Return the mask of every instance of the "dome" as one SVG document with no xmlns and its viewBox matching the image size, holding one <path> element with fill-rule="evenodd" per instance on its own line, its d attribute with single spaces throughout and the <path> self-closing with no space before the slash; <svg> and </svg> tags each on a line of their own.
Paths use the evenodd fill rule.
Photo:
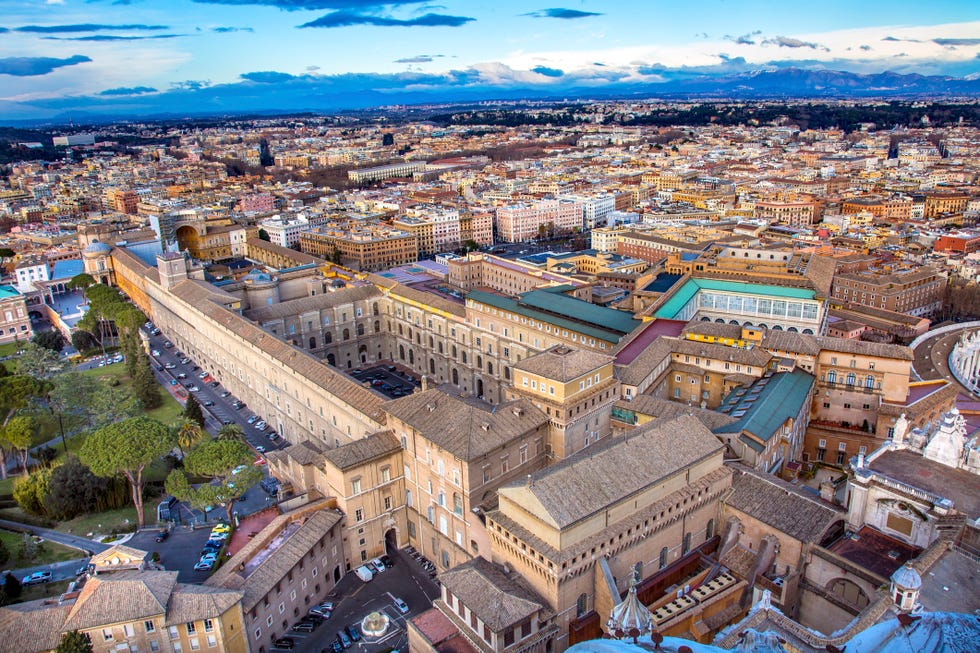
<svg viewBox="0 0 980 653">
<path fill-rule="evenodd" d="M 112 247 L 96 240 L 91 243 L 83 250 L 83 254 L 92 256 L 110 254 Z"/>
<path fill-rule="evenodd" d="M 919 574 L 912 565 L 910 561 L 895 571 L 891 577 L 892 583 L 898 588 L 905 590 L 917 590 L 921 588 L 922 584 L 922 580 Z"/>
</svg>

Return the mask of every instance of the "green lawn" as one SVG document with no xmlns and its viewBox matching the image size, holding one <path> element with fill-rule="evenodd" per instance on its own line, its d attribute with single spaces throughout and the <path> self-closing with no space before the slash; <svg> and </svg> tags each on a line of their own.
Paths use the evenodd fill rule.
<svg viewBox="0 0 980 653">
<path fill-rule="evenodd" d="M 0 344 L 0 358 L 13 355 L 18 351 L 25 347 L 26 342 L 14 342 Z"/>
<path fill-rule="evenodd" d="M 84 557 L 84 552 L 49 541 L 45 541 L 38 545 L 37 554 L 33 560 L 22 559 L 19 554 L 25 534 L 0 530 L 0 539 L 11 556 L 4 565 L 9 568 L 20 568 L 38 566 Z"/>
<path fill-rule="evenodd" d="M 13 487 L 15 482 L 18 477 L 16 476 L 8 476 L 8 478 L 0 480 L 0 496 L 11 496 L 13 491 Z"/>
<path fill-rule="evenodd" d="M 114 531 L 118 533 L 135 531 L 137 521 L 135 507 L 128 506 L 123 508 L 81 516 L 59 523 L 54 529 L 63 532 L 88 537 L 98 535 L 102 536 L 109 535 Z M 144 503 L 148 523 L 155 523 L 156 519 L 155 510 L 157 503 L 156 499 Z"/>
<path fill-rule="evenodd" d="M 163 402 L 160 407 L 146 412 L 145 415 L 166 424 L 172 424 L 184 409 L 162 385 L 160 391 Z M 104 380 L 108 382 L 117 381 L 124 387 L 128 387 L 131 380 L 126 373 L 126 367 L 124 363 L 117 363 L 103 367 L 82 371 L 81 374 Z"/>
</svg>

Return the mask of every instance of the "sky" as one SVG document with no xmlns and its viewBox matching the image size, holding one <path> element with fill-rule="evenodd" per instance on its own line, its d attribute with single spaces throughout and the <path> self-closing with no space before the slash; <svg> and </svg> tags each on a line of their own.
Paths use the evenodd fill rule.
<svg viewBox="0 0 980 653">
<path fill-rule="evenodd" d="M 538 2 L 499 0 L 107 0 L 0 0 L 0 118 L 43 117 L 72 112 L 148 113 L 272 109 L 298 110 L 331 104 L 371 106 L 429 99 L 474 99 L 515 88 L 558 97 L 572 89 L 602 92 L 696 75 L 718 75 L 793 66 L 870 73 L 886 71 L 980 78 L 980 3 L 976 0 L 825 0 L 815 3 L 757 0 L 635 0 L 545 0 Z"/>
</svg>

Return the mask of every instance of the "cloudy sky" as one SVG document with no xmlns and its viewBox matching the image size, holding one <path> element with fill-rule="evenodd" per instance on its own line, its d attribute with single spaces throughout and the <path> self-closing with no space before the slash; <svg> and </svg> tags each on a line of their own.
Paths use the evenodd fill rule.
<svg viewBox="0 0 980 653">
<path fill-rule="evenodd" d="M 816 3 L 757 0 L 700 0 L 694 3 L 658 0 L 575 0 L 563 3 L 498 0 L 392 0 L 384 3 L 367 0 L 0 0 L 0 117 L 55 115 L 71 110 L 148 112 L 222 109 L 301 108 L 344 96 L 365 106 L 430 97 L 475 97 L 492 89 L 530 89 L 555 95 L 572 88 L 611 90 L 628 84 L 655 83 L 687 74 L 718 74 L 787 66 L 869 72 L 891 71 L 961 76 L 980 75 L 980 3 L 975 0 L 826 0 Z"/>
</svg>

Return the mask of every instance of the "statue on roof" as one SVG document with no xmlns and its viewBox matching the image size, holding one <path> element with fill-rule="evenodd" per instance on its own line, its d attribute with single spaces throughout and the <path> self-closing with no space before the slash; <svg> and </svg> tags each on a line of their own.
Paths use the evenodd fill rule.
<svg viewBox="0 0 980 653">
<path fill-rule="evenodd" d="M 634 565 L 627 595 L 623 601 L 613 607 L 607 624 L 607 632 L 616 639 L 632 638 L 635 644 L 638 637 L 652 633 L 652 618 L 650 612 L 637 597 L 636 587 L 639 582 L 639 567 Z"/>
</svg>

